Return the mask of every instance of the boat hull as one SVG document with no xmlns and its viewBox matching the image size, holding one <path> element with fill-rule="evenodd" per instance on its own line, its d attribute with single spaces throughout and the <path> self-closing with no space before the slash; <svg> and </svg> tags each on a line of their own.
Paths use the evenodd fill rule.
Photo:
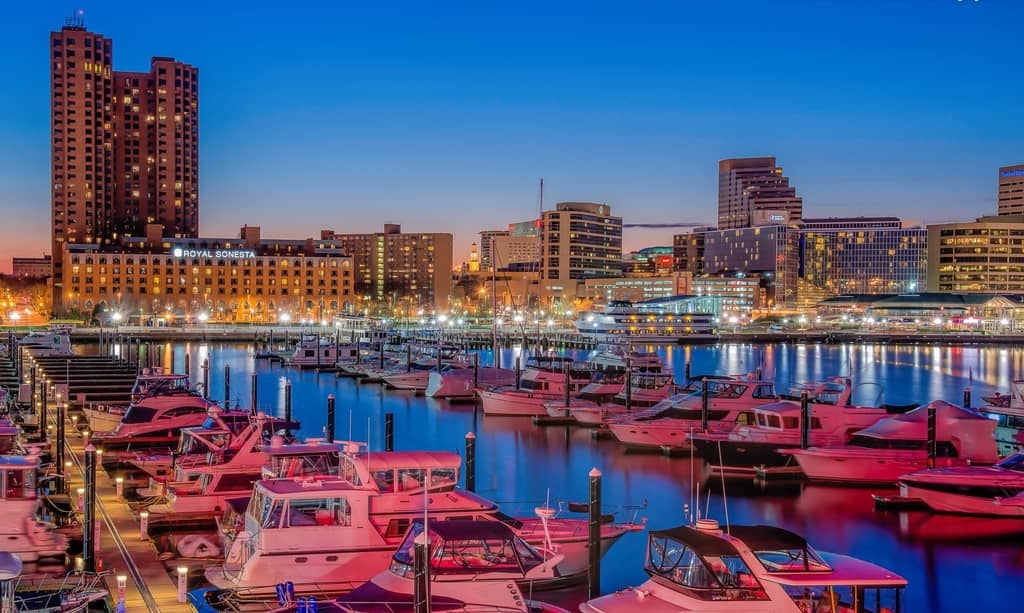
<svg viewBox="0 0 1024 613">
<path fill-rule="evenodd" d="M 995 497 L 979 496 L 945 490 L 932 489 L 923 483 L 919 484 L 902 480 L 899 484 L 900 495 L 909 498 L 918 499 L 933 512 L 991 517 L 1024 518 L 1024 506 L 1008 505 L 997 504 Z"/>
<path fill-rule="evenodd" d="M 854 449 L 840 447 L 835 449 L 825 448 L 793 449 L 789 453 L 798 463 L 808 480 L 820 482 L 873 485 L 894 485 L 900 477 L 927 467 L 927 456 L 925 452 L 903 451 L 879 453 L 880 450 Z M 939 458 L 937 464 L 943 466 L 951 466 L 958 465 L 946 458 Z"/>
<path fill-rule="evenodd" d="M 82 411 L 88 423 L 90 430 L 95 433 L 113 432 L 120 424 L 123 417 L 123 413 L 113 413 L 103 410 L 88 408 L 83 408 Z"/>
<path fill-rule="evenodd" d="M 478 390 L 485 415 L 518 416 L 544 416 L 548 415 L 545 404 L 559 399 L 551 395 L 544 395 L 518 390 L 499 391 Z"/>
</svg>

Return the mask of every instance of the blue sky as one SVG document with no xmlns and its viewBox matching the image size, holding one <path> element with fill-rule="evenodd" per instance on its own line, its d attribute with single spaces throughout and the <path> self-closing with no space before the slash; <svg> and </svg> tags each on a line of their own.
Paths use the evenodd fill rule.
<svg viewBox="0 0 1024 613">
<path fill-rule="evenodd" d="M 477 231 L 536 216 L 538 178 L 545 177 L 546 199 L 606 201 L 628 223 L 715 220 L 718 158 L 775 154 L 804 198 L 806 215 L 891 214 L 927 221 L 969 218 L 995 211 L 997 166 L 1024 162 L 1024 81 L 1020 76 L 1021 3 L 1016 0 L 711 1 L 494 3 L 216 2 L 80 2 L 15 3 L 5 7 L 0 46 L 5 65 L 0 110 L 0 271 L 9 268 L 11 254 L 35 254 L 49 249 L 48 36 L 75 8 L 84 8 L 87 27 L 114 39 L 114 63 L 117 70 L 146 69 L 151 55 L 171 55 L 200 68 L 201 231 L 205 235 L 234 235 L 242 224 L 263 225 L 265 236 L 310 237 L 325 227 L 341 231 L 370 231 L 392 221 L 409 230 L 452 231 L 456 239 L 456 261 L 462 260 Z M 672 231 L 627 231 L 627 248 L 669 243 Z"/>
</svg>

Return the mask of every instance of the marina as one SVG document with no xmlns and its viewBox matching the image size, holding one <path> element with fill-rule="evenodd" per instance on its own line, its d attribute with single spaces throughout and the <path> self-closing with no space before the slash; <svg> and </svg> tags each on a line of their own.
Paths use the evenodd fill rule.
<svg viewBox="0 0 1024 613">
<path fill-rule="evenodd" d="M 48 410 L 27 412 L 26 431 L 31 439 L 31 418 L 46 420 L 51 441 L 58 430 L 57 394 L 71 399 L 63 428 L 69 493 L 84 487 L 87 439 L 95 445 L 103 436 L 88 432 L 88 422 L 78 410 L 90 406 L 91 392 L 147 405 L 139 386 L 175 379 L 172 372 L 200 373 L 195 392 L 182 387 L 182 399 L 194 398 L 214 416 L 183 440 L 194 441 L 164 460 L 176 442 L 124 456 L 116 447 L 101 454 L 96 477 L 97 558 L 106 572 L 100 576 L 113 602 L 119 592 L 115 573 L 126 576 L 125 603 L 150 610 L 188 610 L 178 601 L 178 567 L 195 597 L 222 602 L 241 587 L 258 601 L 273 600 L 272 573 L 215 596 L 204 587 L 217 575 L 217 560 L 232 559 L 232 544 L 217 533 L 226 526 L 222 507 L 236 505 L 229 497 L 249 498 L 245 484 L 237 484 L 221 498 L 188 498 L 204 491 L 202 474 L 218 474 L 199 458 L 238 454 L 230 450 L 260 440 L 270 454 L 246 461 L 238 473 L 249 485 L 259 478 L 257 464 L 265 462 L 262 484 L 287 475 L 344 475 L 345 444 L 312 450 L 254 436 L 257 431 L 286 433 L 295 440 L 354 440 L 376 467 L 389 456 L 384 450 L 434 450 L 448 458 L 438 465 L 460 485 L 494 503 L 503 513 L 536 519 L 541 507 L 551 509 L 553 523 L 572 517 L 572 512 L 585 511 L 592 467 L 602 471 L 602 511 L 611 521 L 634 527 L 616 535 L 617 544 L 602 557 L 601 595 L 642 583 L 647 530 L 692 524 L 699 516 L 795 530 L 821 547 L 875 562 L 908 581 L 900 593 L 900 611 L 955 611 L 964 600 L 955 569 L 969 563 L 981 575 L 1024 578 L 1024 521 L 1015 495 L 1024 490 L 997 492 L 987 508 L 950 509 L 971 512 L 979 517 L 962 519 L 908 504 L 921 489 L 919 478 L 899 487 L 869 480 L 868 487 L 843 488 L 828 478 L 805 482 L 795 473 L 723 471 L 724 463 L 701 459 L 696 451 L 687 445 L 667 456 L 659 445 L 645 451 L 568 419 L 537 425 L 529 416 L 486 414 L 485 405 L 358 381 L 328 369 L 317 371 L 256 358 L 256 344 L 155 343 L 148 348 L 121 355 L 122 346 L 76 344 L 73 356 L 29 358 L 21 349 L 25 377 L 36 367 L 36 390 L 49 385 Z M 930 397 L 946 425 L 964 419 L 981 420 L 972 444 L 984 450 L 984 438 L 997 422 L 971 417 L 952 402 L 995 396 L 1013 389 L 1014 374 L 1024 367 L 1024 351 L 985 346 L 975 348 L 807 344 L 636 347 L 644 372 L 634 378 L 675 375 L 679 393 L 660 402 L 688 413 L 699 427 L 704 377 L 692 373 L 720 373 L 710 380 L 709 413 L 738 414 L 762 406 L 750 415 L 791 407 L 800 422 L 800 394 L 816 389 L 811 382 L 834 380 L 812 394 L 821 403 L 808 408 L 823 420 L 827 411 L 849 406 L 900 406 L 894 417 L 868 422 L 864 437 L 895 431 L 920 441 L 928 411 L 923 407 L 905 419 L 898 416 Z M 587 599 L 593 582 L 586 577 L 539 592 L 553 606 L 572 610 Z M 332 588 L 320 579 L 311 593 L 324 602 L 373 575 L 341 575 Z M 351 479 L 336 482 L 339 499 L 355 515 L 362 486 L 353 488 Z M 569 352 L 546 366 L 554 374 L 604 351 Z M 571 399 L 568 407 L 624 400 L 622 378 L 599 401 Z M 179 462 L 170 484 L 152 480 L 153 462 Z M 950 467 L 958 442 L 939 436 L 940 466 Z M 252 431 L 223 420 L 221 404 L 237 408 L 239 423 L 266 424 Z M 403 531 L 388 532 L 389 544 L 377 553 L 383 571 Z M 652 412 L 644 404 L 628 412 L 620 406 L 611 423 Z M 752 396 L 739 413 L 729 413 L 729 394 Z M 471 354 L 478 364 L 493 364 L 488 350 Z M 520 350 L 504 350 L 503 364 L 516 364 Z M 551 379 L 564 385 L 550 394 L 562 397 L 566 391 L 564 374 Z M 1012 476 L 1020 463 L 1007 459 L 1002 470 Z M 7 362 L 8 380 L 16 379 L 17 360 Z M 141 512 L 146 511 L 146 541 L 140 538 Z M 530 545 L 544 548 L 546 528 Z M 923 460 L 917 455 L 900 466 L 918 467 Z M 366 484 L 370 468 L 354 469 Z M 814 444 L 831 441 L 830 435 L 815 435 Z M 314 492 L 331 483 L 318 476 Z M 196 510 L 217 507 L 213 514 L 200 516 Z M 467 433 L 473 433 L 471 466 Z M 303 461 L 302 473 L 286 467 Z M 985 599 L 984 593 L 972 593 L 971 602 Z"/>
</svg>

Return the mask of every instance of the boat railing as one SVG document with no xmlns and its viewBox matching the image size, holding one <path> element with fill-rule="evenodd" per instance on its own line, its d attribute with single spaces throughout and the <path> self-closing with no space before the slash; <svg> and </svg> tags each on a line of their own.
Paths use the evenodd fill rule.
<svg viewBox="0 0 1024 613">
<path fill-rule="evenodd" d="M 19 594 L 19 610 L 37 611 L 54 610 L 60 610 L 64 598 L 72 600 L 81 595 L 91 592 L 96 593 L 106 593 L 106 589 L 104 577 L 111 574 L 109 570 L 97 573 L 67 573 L 62 577 L 51 575 L 23 575 L 17 579 L 15 591 Z"/>
<path fill-rule="evenodd" d="M 208 602 L 218 610 L 242 613 L 250 613 L 254 611 L 273 611 L 278 610 L 285 604 L 276 598 L 267 595 L 277 593 L 278 585 L 272 585 L 230 589 L 217 592 L 215 601 Z M 312 597 L 320 601 L 328 601 L 340 593 L 351 591 L 362 584 L 355 582 L 345 584 L 332 583 L 328 586 L 323 586 L 318 583 L 304 583 L 293 586 L 305 597 Z"/>
</svg>

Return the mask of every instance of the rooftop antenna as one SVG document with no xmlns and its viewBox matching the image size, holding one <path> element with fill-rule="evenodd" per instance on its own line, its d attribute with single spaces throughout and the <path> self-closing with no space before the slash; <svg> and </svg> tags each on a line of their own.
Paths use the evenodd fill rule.
<svg viewBox="0 0 1024 613">
<path fill-rule="evenodd" d="M 65 25 L 72 27 L 84 28 L 84 9 L 77 9 L 72 12 L 70 16 L 65 19 Z"/>
</svg>

